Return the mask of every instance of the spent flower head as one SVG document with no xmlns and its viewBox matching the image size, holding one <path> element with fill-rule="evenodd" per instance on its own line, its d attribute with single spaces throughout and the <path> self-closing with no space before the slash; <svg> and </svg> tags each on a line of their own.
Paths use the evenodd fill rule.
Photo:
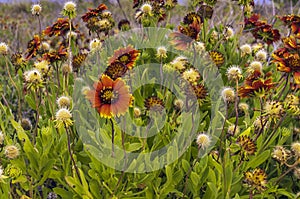
<svg viewBox="0 0 300 199">
<path fill-rule="evenodd" d="M 31 130 L 32 129 L 32 125 L 31 121 L 27 118 L 22 118 L 21 123 L 22 128 L 27 131 Z"/>
<path fill-rule="evenodd" d="M 203 42 L 195 42 L 194 45 L 195 51 L 201 54 L 202 53 L 206 50 L 205 45 Z"/>
<path fill-rule="evenodd" d="M 247 103 L 241 102 L 238 104 L 238 108 L 243 111 L 246 112 L 250 111 L 249 110 L 249 105 Z"/>
<path fill-rule="evenodd" d="M 150 14 L 152 10 L 152 6 L 148 3 L 145 3 L 141 6 L 141 10 L 143 13 Z"/>
<path fill-rule="evenodd" d="M 281 146 L 276 146 L 273 151 L 272 154 L 272 158 L 273 158 L 281 164 L 282 164 L 286 163 L 289 158 L 290 154 L 290 151 Z"/>
<path fill-rule="evenodd" d="M 96 38 L 90 41 L 92 42 L 89 43 L 89 47 L 90 51 L 95 52 L 97 50 L 101 49 L 102 45 L 101 41 L 98 39 Z"/>
<path fill-rule="evenodd" d="M 71 19 L 76 17 L 76 5 L 73 1 L 69 1 L 65 3 L 63 9 L 62 14 L 65 16 L 69 17 Z"/>
<path fill-rule="evenodd" d="M 237 81 L 241 79 L 243 77 L 241 68 L 235 65 L 230 67 L 227 70 L 227 76 L 230 81 Z"/>
<path fill-rule="evenodd" d="M 55 116 L 56 120 L 55 119 L 56 123 L 56 127 L 58 128 L 63 127 L 63 126 L 68 127 L 73 125 L 72 116 L 71 112 L 66 108 L 62 108 L 57 111 Z"/>
<path fill-rule="evenodd" d="M 40 14 L 42 10 L 42 8 L 40 4 L 35 4 L 33 5 L 32 5 L 31 9 L 32 15 L 38 15 L 36 16 L 40 15 Z"/>
<path fill-rule="evenodd" d="M 211 142 L 211 140 L 209 136 L 210 135 L 204 134 L 206 133 L 202 133 L 198 135 L 196 141 L 196 142 L 198 145 L 199 149 L 204 149 L 209 147 Z"/>
<path fill-rule="evenodd" d="M 300 157 L 300 142 L 294 142 L 293 144 L 292 142 L 291 149 L 298 158 Z"/>
<path fill-rule="evenodd" d="M 234 88 L 229 87 L 225 87 L 221 92 L 221 95 L 223 99 L 226 103 L 229 103 L 234 102 L 235 98 L 235 93 L 233 89 Z"/>
<path fill-rule="evenodd" d="M 3 145 L 4 143 L 4 135 L 2 131 L 0 131 L 0 145 Z"/>
<path fill-rule="evenodd" d="M 252 53 L 252 49 L 251 45 L 247 44 L 245 44 L 241 46 L 240 49 L 242 52 L 242 56 L 251 54 Z"/>
<path fill-rule="evenodd" d="M 234 31 L 232 27 L 228 26 L 226 26 L 224 36 L 226 40 L 231 39 L 234 37 Z"/>
<path fill-rule="evenodd" d="M 14 145 L 9 145 L 5 147 L 5 151 L 4 152 L 6 157 L 10 159 L 14 159 L 18 157 L 19 155 L 19 151 L 18 147 L 17 147 Z"/>
<path fill-rule="evenodd" d="M 57 99 L 57 103 L 60 109 L 61 108 L 66 108 L 70 107 L 71 101 L 69 97 L 65 96 L 62 96 Z"/>
<path fill-rule="evenodd" d="M 8 51 L 8 45 L 6 43 L 2 42 L 0 44 L 0 55 L 7 55 Z"/>
<path fill-rule="evenodd" d="M 262 62 L 266 61 L 267 57 L 267 52 L 265 50 L 261 49 L 262 50 L 257 51 L 255 55 L 255 56 L 258 61 L 262 61 Z"/>
<path fill-rule="evenodd" d="M 167 58 L 167 49 L 163 46 L 161 46 L 157 48 L 156 56 L 157 58 L 162 59 Z"/>
</svg>

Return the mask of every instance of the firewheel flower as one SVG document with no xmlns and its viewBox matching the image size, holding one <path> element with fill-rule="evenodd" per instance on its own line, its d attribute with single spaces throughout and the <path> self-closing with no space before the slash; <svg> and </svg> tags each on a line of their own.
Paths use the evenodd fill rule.
<svg viewBox="0 0 300 199">
<path fill-rule="evenodd" d="M 134 47 L 130 45 L 124 48 L 120 48 L 115 51 L 114 50 L 114 54 L 108 61 L 108 65 L 112 64 L 112 63 L 117 61 L 125 65 L 128 69 L 132 69 L 134 67 L 135 63 L 139 56 L 139 51 L 134 48 L 132 48 Z"/>
<path fill-rule="evenodd" d="M 101 117 L 107 118 L 111 118 L 117 116 L 124 115 L 127 111 L 132 102 L 132 96 L 130 93 L 129 88 L 121 78 L 117 78 L 116 80 L 111 79 L 108 75 L 102 75 L 98 82 L 94 83 L 94 89 L 86 92 L 86 98 L 91 102 L 92 106 L 97 110 Z"/>
</svg>

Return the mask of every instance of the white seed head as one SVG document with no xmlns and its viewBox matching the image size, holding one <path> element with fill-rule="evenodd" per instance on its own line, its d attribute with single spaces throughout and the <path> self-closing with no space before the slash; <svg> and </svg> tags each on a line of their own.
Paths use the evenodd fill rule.
<svg viewBox="0 0 300 199">
<path fill-rule="evenodd" d="M 37 84 L 42 82 L 42 77 L 40 71 L 37 69 L 33 69 L 24 73 L 25 79 L 26 82 L 31 83 Z"/>
<path fill-rule="evenodd" d="M 0 44 L 0 54 L 5 55 L 8 53 L 8 47 L 6 43 L 2 42 Z"/>
<path fill-rule="evenodd" d="M 291 146 L 291 150 L 294 152 L 297 157 L 300 157 L 300 143 L 298 142 L 294 142 Z"/>
<path fill-rule="evenodd" d="M 5 151 L 4 152 L 7 158 L 12 159 L 13 159 L 17 158 L 19 154 L 19 150 L 16 146 L 12 145 L 9 145 L 5 147 Z"/>
<path fill-rule="evenodd" d="M 243 77 L 242 75 L 242 71 L 240 67 L 234 65 L 234 66 L 229 67 L 227 70 L 227 76 L 229 80 L 234 80 L 232 81 L 239 80 Z"/>
<path fill-rule="evenodd" d="M 72 115 L 70 111 L 66 108 L 63 108 L 59 109 L 56 113 L 56 120 L 59 121 L 65 122 L 66 121 L 71 119 L 72 117 Z"/>
<path fill-rule="evenodd" d="M 76 4 L 74 2 L 70 1 L 68 3 L 67 1 L 64 5 L 64 10 L 68 12 L 75 12 L 76 10 Z"/>
<path fill-rule="evenodd" d="M 211 140 L 209 136 L 206 134 L 202 133 L 198 135 L 196 141 L 197 145 L 198 143 L 199 148 L 208 148 L 210 146 Z"/>
<path fill-rule="evenodd" d="M 221 95 L 224 101 L 228 103 L 233 102 L 234 102 L 235 98 L 235 93 L 233 89 L 229 87 L 226 87 L 222 90 Z"/>
<path fill-rule="evenodd" d="M 258 61 L 266 61 L 267 57 L 267 52 L 264 50 L 260 50 L 256 52 L 255 56 Z"/>
<path fill-rule="evenodd" d="M 39 15 L 41 13 L 42 9 L 41 5 L 39 4 L 35 4 L 33 5 L 32 5 L 31 9 L 32 15 Z"/>
<path fill-rule="evenodd" d="M 251 54 L 252 52 L 252 48 L 249 44 L 245 44 L 240 47 L 240 48 L 243 54 Z"/>
<path fill-rule="evenodd" d="M 150 13 L 152 10 L 152 6 L 150 4 L 146 3 L 141 6 L 141 11 L 144 13 Z"/>
<path fill-rule="evenodd" d="M 71 101 L 69 97 L 65 96 L 62 96 L 57 99 L 57 103 L 60 108 L 66 108 L 70 107 Z"/>
<path fill-rule="evenodd" d="M 156 56 L 159 58 L 167 58 L 167 49 L 163 46 L 161 46 L 157 48 L 157 51 Z"/>
</svg>

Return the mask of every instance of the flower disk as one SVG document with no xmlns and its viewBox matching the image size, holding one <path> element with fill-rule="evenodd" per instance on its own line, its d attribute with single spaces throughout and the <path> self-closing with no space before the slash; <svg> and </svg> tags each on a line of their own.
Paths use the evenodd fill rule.
<svg viewBox="0 0 300 199">
<path fill-rule="evenodd" d="M 128 109 L 132 102 L 132 96 L 129 91 L 129 88 L 122 79 L 118 78 L 115 80 L 111 79 L 108 75 L 102 75 L 99 81 L 94 84 L 94 90 L 87 91 L 86 98 L 91 102 L 92 106 L 97 110 L 101 117 L 110 118 L 116 116 L 124 115 Z"/>
</svg>

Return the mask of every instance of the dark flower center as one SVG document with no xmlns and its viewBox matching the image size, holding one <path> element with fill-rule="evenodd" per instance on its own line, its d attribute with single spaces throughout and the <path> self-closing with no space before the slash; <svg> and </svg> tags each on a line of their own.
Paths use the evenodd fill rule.
<svg viewBox="0 0 300 199">
<path fill-rule="evenodd" d="M 101 90 L 99 95 L 100 97 L 101 102 L 104 104 L 113 104 L 118 100 L 119 96 L 119 95 L 118 91 L 114 90 L 111 88 L 107 88 L 102 90 Z"/>
</svg>

